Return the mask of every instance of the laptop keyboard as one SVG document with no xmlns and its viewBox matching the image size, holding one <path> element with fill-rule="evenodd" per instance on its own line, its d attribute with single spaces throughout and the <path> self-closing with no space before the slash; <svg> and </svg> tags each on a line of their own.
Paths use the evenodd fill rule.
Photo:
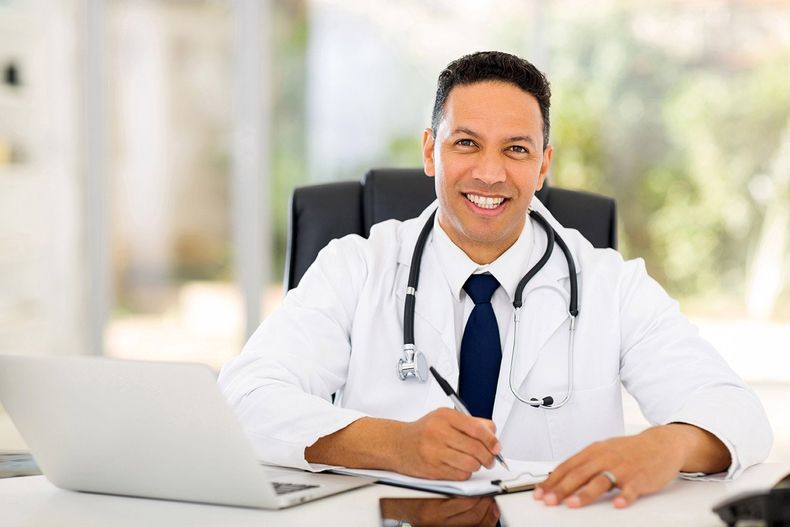
<svg viewBox="0 0 790 527">
<path fill-rule="evenodd" d="M 299 484 L 279 482 L 271 482 L 277 495 L 281 495 L 304 490 L 318 487 L 318 485 L 303 484 Z"/>
</svg>

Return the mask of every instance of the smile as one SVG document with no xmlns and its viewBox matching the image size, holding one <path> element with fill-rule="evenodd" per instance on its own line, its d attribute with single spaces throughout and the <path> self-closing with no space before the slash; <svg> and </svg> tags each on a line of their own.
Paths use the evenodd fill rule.
<svg viewBox="0 0 790 527">
<path fill-rule="evenodd" d="M 505 197 L 488 197 L 476 195 L 471 193 L 469 194 L 465 194 L 466 198 L 477 206 L 481 208 L 488 209 L 494 209 L 498 207 L 505 201 Z"/>
</svg>

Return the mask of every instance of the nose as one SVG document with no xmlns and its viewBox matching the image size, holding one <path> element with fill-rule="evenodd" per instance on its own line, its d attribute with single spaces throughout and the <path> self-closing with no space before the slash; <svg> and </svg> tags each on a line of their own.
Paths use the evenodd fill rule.
<svg viewBox="0 0 790 527">
<path fill-rule="evenodd" d="M 474 178 L 488 185 L 492 185 L 496 183 L 505 181 L 505 165 L 500 155 L 496 152 L 490 152 L 483 154 L 474 168 L 472 174 Z"/>
</svg>

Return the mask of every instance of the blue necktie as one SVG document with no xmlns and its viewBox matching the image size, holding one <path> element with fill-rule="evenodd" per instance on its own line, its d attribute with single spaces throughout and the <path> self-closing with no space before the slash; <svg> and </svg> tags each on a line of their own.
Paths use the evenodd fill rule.
<svg viewBox="0 0 790 527">
<path fill-rule="evenodd" d="M 491 274 L 472 274 L 464 285 L 464 289 L 471 298 L 475 305 L 466 324 L 461 342 L 459 385 L 459 395 L 473 416 L 491 419 L 492 415 L 501 361 L 501 350 L 500 337 L 496 318 L 491 303 L 491 297 L 500 284 Z"/>
</svg>

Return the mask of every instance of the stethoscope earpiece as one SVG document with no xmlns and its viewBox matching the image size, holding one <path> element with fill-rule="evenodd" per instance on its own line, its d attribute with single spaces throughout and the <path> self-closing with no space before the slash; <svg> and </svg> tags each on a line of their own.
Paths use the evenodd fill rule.
<svg viewBox="0 0 790 527">
<path fill-rule="evenodd" d="M 529 399 L 528 405 L 536 408 L 545 407 L 547 408 L 552 406 L 554 402 L 553 397 L 549 396 L 540 399 L 534 398 Z"/>
</svg>

